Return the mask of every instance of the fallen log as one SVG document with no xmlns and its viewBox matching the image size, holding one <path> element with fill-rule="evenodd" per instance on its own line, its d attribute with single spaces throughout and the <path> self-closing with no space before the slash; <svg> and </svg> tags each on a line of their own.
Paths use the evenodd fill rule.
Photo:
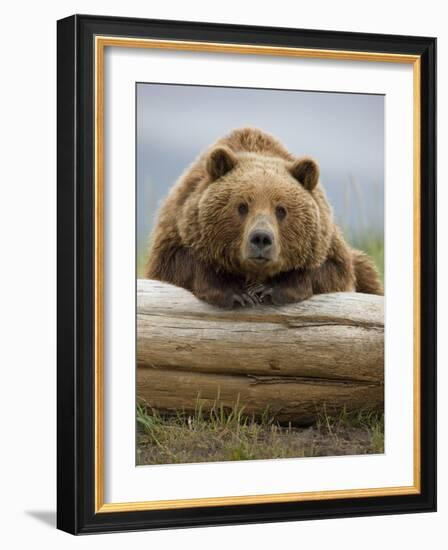
<svg viewBox="0 0 448 550">
<path fill-rule="evenodd" d="M 310 422 L 324 408 L 329 415 L 342 409 L 381 408 L 383 403 L 384 339 L 383 297 L 356 293 L 343 293 L 319 295 L 302 303 L 279 307 L 264 305 L 249 309 L 224 310 L 205 304 L 183 289 L 153 280 L 139 280 L 137 286 L 137 396 L 160 411 L 193 411 L 200 407 L 204 412 L 218 406 L 233 408 L 237 403 L 248 414 L 260 415 L 267 411 L 281 421 Z"/>
</svg>

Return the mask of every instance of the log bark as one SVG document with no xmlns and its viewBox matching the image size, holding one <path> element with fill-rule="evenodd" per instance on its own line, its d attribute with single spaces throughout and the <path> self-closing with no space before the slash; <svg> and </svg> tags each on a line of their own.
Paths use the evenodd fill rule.
<svg viewBox="0 0 448 550">
<path fill-rule="evenodd" d="M 193 411 L 199 406 L 206 411 L 219 404 L 231 408 L 238 402 L 247 414 L 259 415 L 267 410 L 281 421 L 310 422 L 324 407 L 330 415 L 342 409 L 381 408 L 383 401 L 384 342 L 384 322 L 383 297 L 356 293 L 343 293 L 318 295 L 302 303 L 280 307 L 264 306 L 240 310 L 224 310 L 205 304 L 183 289 L 152 280 L 139 280 L 137 286 L 137 395 L 154 408 L 166 411 L 184 410 Z"/>
</svg>

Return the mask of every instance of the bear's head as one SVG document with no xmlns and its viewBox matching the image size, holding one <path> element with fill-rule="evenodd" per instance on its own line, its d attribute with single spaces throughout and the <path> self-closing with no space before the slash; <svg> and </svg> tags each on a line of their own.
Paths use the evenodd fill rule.
<svg viewBox="0 0 448 550">
<path fill-rule="evenodd" d="M 250 279 L 261 280 L 281 272 L 296 269 L 317 267 L 325 260 L 330 243 L 332 226 L 332 213 L 319 182 L 319 168 L 315 161 L 309 158 L 289 160 L 280 157 L 254 153 L 236 153 L 223 144 L 214 148 L 204 157 L 205 177 L 186 202 L 183 215 L 179 221 L 179 226 L 182 237 L 197 253 L 203 260 L 231 272 L 243 275 Z"/>
</svg>

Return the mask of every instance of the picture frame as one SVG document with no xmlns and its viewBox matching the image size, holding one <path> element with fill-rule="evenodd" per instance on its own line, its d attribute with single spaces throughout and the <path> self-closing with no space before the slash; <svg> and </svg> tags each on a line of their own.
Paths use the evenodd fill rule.
<svg viewBox="0 0 448 550">
<path fill-rule="evenodd" d="M 75 15 L 58 21 L 57 35 L 58 137 L 57 171 L 58 185 L 58 272 L 57 475 L 57 527 L 73 534 L 346 517 L 435 511 L 436 507 L 436 38 L 201 23 Z M 114 47 L 130 51 L 134 49 L 248 57 L 269 56 L 272 63 L 286 59 L 320 59 L 326 62 L 386 63 L 412 67 L 413 97 L 413 192 L 412 231 L 413 235 L 413 277 L 412 408 L 413 427 L 412 438 L 413 482 L 407 486 L 369 487 L 299 492 L 293 490 L 280 493 L 184 499 L 145 499 L 138 501 L 106 502 L 105 497 L 105 462 L 108 449 L 104 442 L 105 407 L 104 402 L 105 339 L 104 318 L 105 296 L 105 223 L 107 204 L 104 161 L 105 131 L 105 51 Z M 398 351 L 405 348 L 405 342 L 395 342 Z"/>
</svg>

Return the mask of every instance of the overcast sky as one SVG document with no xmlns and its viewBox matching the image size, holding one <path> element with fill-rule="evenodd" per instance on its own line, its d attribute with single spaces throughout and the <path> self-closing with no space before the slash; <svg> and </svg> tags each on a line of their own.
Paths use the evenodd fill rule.
<svg viewBox="0 0 448 550">
<path fill-rule="evenodd" d="M 373 230 L 383 235 L 384 187 L 384 96 L 378 95 L 251 89 L 137 83 L 137 245 L 139 251 L 144 250 L 147 237 L 152 228 L 156 211 L 161 202 L 182 172 L 202 150 L 233 129 L 245 126 L 256 127 L 275 135 L 293 155 L 311 155 L 320 163 L 321 181 L 326 190 L 338 222 L 353 234 Z"/>
</svg>

